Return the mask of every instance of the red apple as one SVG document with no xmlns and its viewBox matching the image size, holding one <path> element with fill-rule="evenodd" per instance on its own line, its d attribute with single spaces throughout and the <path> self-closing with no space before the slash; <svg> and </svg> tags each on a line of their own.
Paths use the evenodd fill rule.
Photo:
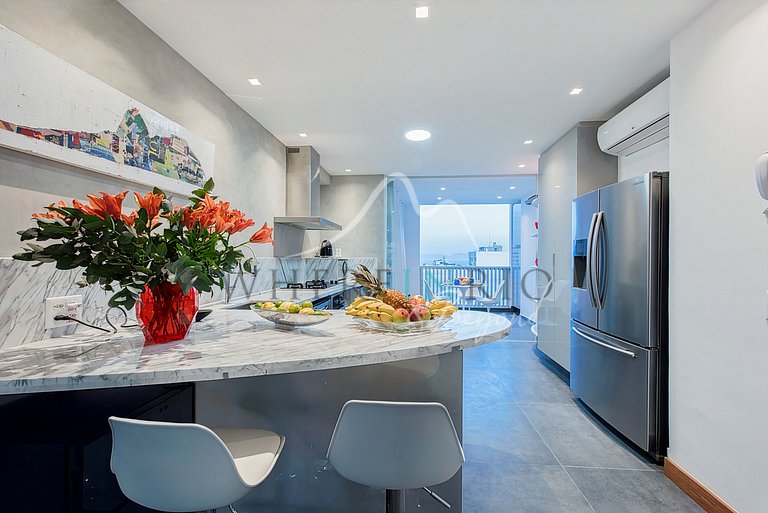
<svg viewBox="0 0 768 513">
<path fill-rule="evenodd" d="M 410 296 L 409 302 L 412 307 L 414 307 L 418 305 L 425 305 L 426 301 L 423 296 L 419 295 L 415 295 L 411 297 Z"/>
<path fill-rule="evenodd" d="M 401 308 L 394 311 L 392 315 L 392 322 L 399 323 L 403 323 L 408 322 L 410 313 L 409 311 L 403 308 Z"/>
<path fill-rule="evenodd" d="M 431 320 L 431 315 L 429 309 L 421 305 L 419 305 L 414 307 L 411 311 L 409 320 L 412 322 Z"/>
</svg>

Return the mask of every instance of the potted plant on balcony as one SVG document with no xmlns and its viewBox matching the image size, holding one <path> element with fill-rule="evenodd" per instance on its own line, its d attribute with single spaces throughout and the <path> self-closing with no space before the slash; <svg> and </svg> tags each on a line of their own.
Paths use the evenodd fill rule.
<svg viewBox="0 0 768 513">
<path fill-rule="evenodd" d="M 136 305 L 136 317 L 148 343 L 163 343 L 185 338 L 197 311 L 199 291 L 211 291 L 214 286 L 223 287 L 225 274 L 235 270 L 240 264 L 247 273 L 252 271 L 252 258 L 245 259 L 240 247 L 249 243 L 271 243 L 272 229 L 265 224 L 246 242 L 235 245 L 230 242 L 231 235 L 244 231 L 255 224 L 242 213 L 211 195 L 214 185 L 210 179 L 201 189 L 194 190 L 186 205 L 174 206 L 171 199 L 161 190 L 156 188 L 144 196 L 134 193 L 138 209 L 123 215 L 122 203 L 128 191 L 113 195 L 101 192 L 99 196 L 88 195 L 88 204 L 74 199 L 70 207 L 65 201 L 49 205 L 46 212 L 31 215 L 36 225 L 18 233 L 28 246 L 23 252 L 13 255 L 13 259 L 36 262 L 35 267 L 53 261 L 60 270 L 83 268 L 83 279 L 77 282 L 81 287 L 97 284 L 107 291 L 115 292 L 109 300 L 109 306 L 119 306 L 129 310 Z"/>
</svg>

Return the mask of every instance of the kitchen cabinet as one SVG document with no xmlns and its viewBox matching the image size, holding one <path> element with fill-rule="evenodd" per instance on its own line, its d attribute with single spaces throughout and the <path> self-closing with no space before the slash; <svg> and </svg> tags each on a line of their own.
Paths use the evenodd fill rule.
<svg viewBox="0 0 768 513">
<path fill-rule="evenodd" d="M 601 152 L 597 144 L 597 129 L 603 122 L 582 122 L 574 127 L 545 151 L 541 155 L 539 162 L 538 189 L 539 222 L 538 253 L 540 271 L 537 275 L 538 289 L 547 292 L 538 304 L 537 327 L 537 345 L 540 350 L 564 368 L 570 371 L 570 300 L 572 279 L 571 216 L 572 200 L 578 196 L 617 181 L 618 173 L 617 158 Z"/>
</svg>

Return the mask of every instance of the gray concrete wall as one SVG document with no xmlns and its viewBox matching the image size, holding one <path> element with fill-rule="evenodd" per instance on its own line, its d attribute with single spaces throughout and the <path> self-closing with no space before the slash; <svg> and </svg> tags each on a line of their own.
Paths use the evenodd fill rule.
<svg viewBox="0 0 768 513">
<path fill-rule="evenodd" d="M 260 224 L 285 211 L 285 147 L 281 142 L 228 98 L 225 94 L 117 2 L 110 0 L 0 0 L 0 23 L 117 89 L 147 105 L 216 145 L 214 178 L 217 184 L 216 192 Z M 0 148 L 0 202 L 3 206 L 4 221 L 0 230 L 0 257 L 18 252 L 20 245 L 16 231 L 28 226 L 30 213 L 60 198 L 84 198 L 86 193 L 98 191 L 142 190 L 126 182 Z M 258 255 L 271 256 L 271 246 L 253 246 Z"/>
<path fill-rule="evenodd" d="M 377 258 L 381 267 L 386 261 L 386 177 L 382 175 L 359 175 L 357 176 L 332 176 L 330 185 L 321 185 L 320 198 L 320 215 L 342 225 L 342 232 L 317 232 L 324 238 L 331 237 L 334 249 L 341 249 L 341 258 L 357 256 L 372 256 Z"/>
</svg>

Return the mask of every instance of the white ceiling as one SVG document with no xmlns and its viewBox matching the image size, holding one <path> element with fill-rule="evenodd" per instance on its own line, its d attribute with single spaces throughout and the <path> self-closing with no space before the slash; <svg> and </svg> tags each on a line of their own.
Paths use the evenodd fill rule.
<svg viewBox="0 0 768 513">
<path fill-rule="evenodd" d="M 578 121 L 605 119 L 652 80 L 661 79 L 669 64 L 669 39 L 712 1 L 701 0 L 430 0 L 430 19 L 415 19 L 414 0 L 124 0 L 120 2 L 286 145 L 312 145 L 320 152 L 322 165 L 333 175 L 350 168 L 356 173 L 402 173 L 412 176 L 537 173 L 537 156 Z M 421 144 L 404 140 L 403 133 L 411 128 L 427 128 L 434 136 Z M 574 87 L 585 88 L 579 97 L 567 94 Z M 259 78 L 263 86 L 251 86 L 246 79 Z M 523 145 L 524 139 L 534 139 L 534 144 Z"/>
<path fill-rule="evenodd" d="M 447 177 L 433 178 L 421 177 L 408 180 L 420 205 L 426 205 L 453 202 L 460 204 L 509 204 L 524 201 L 537 191 L 536 175 L 514 175 L 516 176 L 493 177 Z M 445 187 L 444 192 L 440 187 Z"/>
</svg>

